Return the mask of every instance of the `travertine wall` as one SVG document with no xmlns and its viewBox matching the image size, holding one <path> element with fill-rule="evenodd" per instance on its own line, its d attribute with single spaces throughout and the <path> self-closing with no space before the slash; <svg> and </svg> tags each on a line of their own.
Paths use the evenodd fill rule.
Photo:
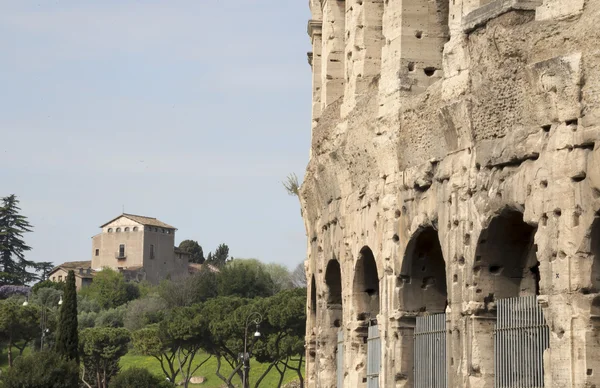
<svg viewBox="0 0 600 388">
<path fill-rule="evenodd" d="M 414 317 L 425 314 L 447 312 L 449 387 L 494 387 L 493 333 L 497 298 L 537 294 L 551 331 L 550 348 L 544 354 L 545 387 L 600 387 L 600 127 L 600 0 L 312 0 L 309 30 L 313 45 L 313 111 L 311 157 L 300 194 L 308 241 L 307 386 L 336 387 L 336 346 L 338 330 L 344 333 L 344 387 L 366 387 L 366 335 L 369 322 L 378 324 L 382 337 L 381 387 L 412 387 Z"/>
</svg>

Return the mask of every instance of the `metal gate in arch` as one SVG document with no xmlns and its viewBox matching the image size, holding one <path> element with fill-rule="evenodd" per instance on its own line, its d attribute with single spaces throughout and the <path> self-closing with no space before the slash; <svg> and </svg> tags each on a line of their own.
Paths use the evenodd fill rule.
<svg viewBox="0 0 600 388">
<path fill-rule="evenodd" d="M 446 334 L 446 314 L 436 314 L 434 315 L 417 317 L 414 336 L 414 374 L 415 388 L 447 388 Z"/>
<path fill-rule="evenodd" d="M 367 388 L 379 388 L 379 377 L 381 362 L 381 338 L 380 338 L 378 326 L 376 324 L 368 327 L 367 349 Z"/>
<path fill-rule="evenodd" d="M 340 330 L 337 335 L 337 345 L 336 364 L 336 368 L 337 388 L 343 388 L 344 370 L 343 353 L 344 355 L 344 340 L 343 331 Z"/>
<path fill-rule="evenodd" d="M 495 333 L 495 388 L 502 388 L 540 388 L 544 387 L 544 376 L 543 353 L 549 346 L 549 328 L 545 321 L 542 309 L 538 304 L 535 296 L 520 297 L 497 300 L 497 317 Z"/>
</svg>

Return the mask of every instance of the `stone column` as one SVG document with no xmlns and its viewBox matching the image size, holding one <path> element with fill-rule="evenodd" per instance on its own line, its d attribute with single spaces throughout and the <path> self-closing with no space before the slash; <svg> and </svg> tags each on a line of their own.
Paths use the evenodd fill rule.
<svg viewBox="0 0 600 388">
<path fill-rule="evenodd" d="M 345 7 L 345 1 L 341 0 L 324 0 L 323 9 L 323 15 L 322 34 L 323 38 L 322 45 L 321 95 L 321 110 L 323 110 L 329 105 L 343 96 L 344 90 L 344 55 Z"/>
<path fill-rule="evenodd" d="M 321 96 L 322 74 L 322 21 L 314 20 L 310 20 L 308 23 L 308 34 L 311 40 L 313 51 L 309 55 L 309 62 L 311 66 L 313 74 L 312 79 L 312 128 L 314 128 L 318 122 L 321 112 Z"/>
<path fill-rule="evenodd" d="M 346 38 L 345 51 L 345 85 L 344 102 L 341 113 L 342 117 L 352 110 L 356 104 L 356 98 L 366 90 L 375 76 L 379 75 L 381 67 L 381 51 L 383 44 L 382 24 L 383 12 L 383 0 L 364 1 L 360 0 L 346 0 L 346 9 L 345 34 Z"/>
<path fill-rule="evenodd" d="M 419 94 L 443 76 L 442 67 L 442 55 L 443 47 L 449 36 L 448 23 L 449 1 L 395 0 L 389 0 L 384 8 L 383 25 L 383 32 L 385 43 L 382 52 L 380 99 L 381 108 L 380 115 L 384 115 L 393 110 L 397 102 L 402 94 Z"/>
</svg>

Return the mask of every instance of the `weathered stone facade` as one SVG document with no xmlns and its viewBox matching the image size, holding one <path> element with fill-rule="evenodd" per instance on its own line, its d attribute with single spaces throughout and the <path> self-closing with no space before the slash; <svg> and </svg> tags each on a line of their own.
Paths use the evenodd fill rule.
<svg viewBox="0 0 600 388">
<path fill-rule="evenodd" d="M 300 194 L 308 241 L 307 275 L 309 282 L 307 336 L 307 386 L 327 388 L 336 386 L 336 342 L 338 330 L 344 332 L 344 387 L 366 387 L 366 334 L 368 322 L 376 319 L 382 338 L 380 387 L 413 387 L 413 334 L 416 315 L 447 312 L 448 387 L 494 387 L 494 331 L 497 299 L 536 294 L 550 329 L 550 348 L 544 353 L 545 387 L 600 387 L 600 94 L 600 0 L 311 0 L 312 19 L 308 27 L 314 50 L 309 56 L 313 69 L 313 104 L 311 157 Z"/>
</svg>

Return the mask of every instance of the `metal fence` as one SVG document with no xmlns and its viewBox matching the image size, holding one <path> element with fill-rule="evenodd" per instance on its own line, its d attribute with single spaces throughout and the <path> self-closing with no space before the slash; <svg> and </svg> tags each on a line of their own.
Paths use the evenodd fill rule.
<svg viewBox="0 0 600 388">
<path fill-rule="evenodd" d="M 367 388 L 379 388 L 379 377 L 381 362 L 381 341 L 377 324 L 368 327 L 367 350 Z"/>
<path fill-rule="evenodd" d="M 337 368 L 336 372 L 337 382 L 337 388 L 343 388 L 344 374 L 344 364 L 343 360 L 344 348 L 344 340 L 343 331 L 340 330 L 337 335 L 337 345 L 336 364 Z"/>
<path fill-rule="evenodd" d="M 499 299 L 497 303 L 497 318 L 495 334 L 495 388 L 539 388 L 544 387 L 544 376 L 543 353 L 549 346 L 549 329 L 544 318 L 542 309 L 537 303 L 535 295 L 517 298 Z"/>
<path fill-rule="evenodd" d="M 414 372 L 415 388 L 447 388 L 446 335 L 446 314 L 436 314 L 434 315 L 417 317 L 414 336 Z"/>
</svg>

